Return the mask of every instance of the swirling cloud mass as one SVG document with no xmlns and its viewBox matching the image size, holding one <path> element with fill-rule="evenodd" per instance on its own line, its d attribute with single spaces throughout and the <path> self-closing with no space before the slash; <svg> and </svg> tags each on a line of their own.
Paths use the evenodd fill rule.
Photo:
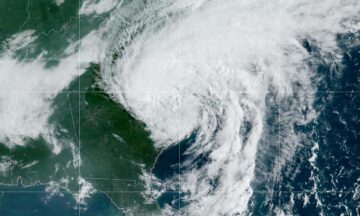
<svg viewBox="0 0 360 216">
<path fill-rule="evenodd" d="M 158 1 L 145 5 L 142 12 L 132 14 L 136 23 L 124 29 L 124 24 L 114 24 L 116 36 L 109 52 L 117 51 L 122 57 L 118 59 L 105 61 L 103 68 L 101 86 L 137 118 L 145 123 L 158 147 L 166 149 L 196 132 L 196 139 L 185 152 L 186 158 L 181 164 L 181 173 L 164 180 L 166 185 L 180 190 L 185 194 L 182 198 L 186 205 L 181 209 L 185 215 L 229 215 L 245 213 L 253 190 L 250 183 L 254 180 L 255 165 L 256 157 L 262 153 L 258 143 L 262 142 L 275 148 L 280 140 L 274 139 L 266 140 L 268 127 L 279 127 L 266 123 L 266 115 L 270 112 L 270 107 L 277 107 L 285 113 L 277 123 L 288 122 L 284 137 L 277 164 L 278 167 L 292 155 L 299 139 L 290 127 L 295 123 L 302 124 L 316 118 L 317 114 L 313 107 L 317 76 L 307 62 L 314 61 L 304 45 L 304 41 L 310 41 L 318 46 L 320 59 L 325 62 L 338 61 L 336 35 L 356 30 L 355 22 L 359 19 L 360 3 L 352 0 L 342 1 L 333 0 L 319 1 L 302 0 L 298 1 L 229 1 L 182 1 L 173 3 Z M 119 12 L 117 21 L 127 16 Z M 168 206 L 164 212 L 171 212 L 175 210 Z M 139 23 L 135 19 L 146 20 Z M 285 103 L 291 98 L 293 103 Z M 197 162 L 202 157 L 202 163 Z"/>
</svg>

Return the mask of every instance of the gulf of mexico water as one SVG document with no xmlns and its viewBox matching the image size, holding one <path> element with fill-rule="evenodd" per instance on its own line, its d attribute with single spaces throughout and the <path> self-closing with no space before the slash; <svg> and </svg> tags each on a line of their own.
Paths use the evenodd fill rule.
<svg viewBox="0 0 360 216">
<path fill-rule="evenodd" d="M 7 186 L 9 187 L 2 186 L 0 187 L 1 193 L 0 198 L 1 202 L 0 213 L 1 215 L 22 216 L 26 215 L 29 216 L 49 215 L 54 216 L 75 216 L 80 214 L 83 215 L 106 215 L 113 216 L 120 214 L 109 198 L 105 194 L 101 193 L 94 194 L 89 200 L 86 208 L 77 204 L 72 194 L 64 190 L 60 189 L 57 194 L 53 196 L 49 200 L 49 193 L 45 191 L 47 185 L 37 185 L 25 187 L 20 185 L 18 186 Z"/>
</svg>

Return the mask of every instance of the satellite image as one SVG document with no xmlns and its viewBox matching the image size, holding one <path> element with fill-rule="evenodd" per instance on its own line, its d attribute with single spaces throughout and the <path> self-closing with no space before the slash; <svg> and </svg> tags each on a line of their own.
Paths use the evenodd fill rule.
<svg viewBox="0 0 360 216">
<path fill-rule="evenodd" d="M 0 216 L 360 216 L 360 0 L 0 0 Z"/>
</svg>

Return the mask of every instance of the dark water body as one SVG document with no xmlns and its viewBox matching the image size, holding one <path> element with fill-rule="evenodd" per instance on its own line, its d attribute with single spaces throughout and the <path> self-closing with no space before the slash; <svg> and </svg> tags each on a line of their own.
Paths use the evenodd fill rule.
<svg viewBox="0 0 360 216">
<path fill-rule="evenodd" d="M 360 39 L 359 34 L 348 34 L 338 36 L 338 42 L 343 52 L 341 65 L 329 65 L 319 60 L 317 65 L 312 65 L 316 70 L 317 76 L 322 78 L 317 84 L 318 88 L 314 104 L 315 109 L 320 113 L 317 119 L 305 125 L 292 125 L 298 135 L 302 137 L 300 145 L 291 161 L 282 168 L 280 181 L 267 193 L 255 193 L 250 203 L 250 207 L 253 215 L 275 215 L 280 212 L 290 215 L 360 215 L 360 115 L 360 45 L 354 46 Z M 316 44 L 304 43 L 304 47 L 316 58 L 317 52 Z M 313 163 L 308 160 L 314 155 L 317 156 Z M 267 186 L 270 182 L 263 182 Z"/>
<path fill-rule="evenodd" d="M 75 216 L 79 215 L 78 205 L 71 194 L 61 189 L 59 194 L 53 196 L 46 202 L 49 193 L 45 192 L 45 185 L 37 185 L 29 187 L 15 186 L 1 186 L 0 189 L 2 192 L 0 196 L 1 203 L 0 208 L 0 215 L 9 216 Z M 83 206 L 80 207 L 80 214 L 84 216 L 109 216 L 118 215 L 116 211 L 116 207 L 112 204 L 110 199 L 105 195 L 101 193 L 97 193 L 87 200 L 86 208 Z"/>
<path fill-rule="evenodd" d="M 174 177 L 179 175 L 179 173 L 186 172 L 187 168 L 182 165 L 183 162 L 188 159 L 189 155 L 186 155 L 186 150 L 188 150 L 191 145 L 195 142 L 197 134 L 198 133 L 194 132 L 190 136 L 178 143 L 164 150 L 159 156 L 153 168 L 152 172 L 155 176 L 163 181 Z M 175 191 L 174 189 L 167 188 L 165 193 L 160 196 L 157 200 L 157 202 L 162 209 L 165 205 L 169 205 L 176 209 L 182 208 L 182 207 L 187 204 L 183 201 L 184 193 L 179 193 L 180 185 L 176 185 Z M 198 160 L 203 160 L 204 162 L 205 158 L 199 158 Z"/>
<path fill-rule="evenodd" d="M 315 184 L 317 188 L 314 193 L 309 193 L 310 205 L 303 205 L 302 196 L 294 196 L 295 203 L 293 211 L 298 214 L 305 215 L 311 212 L 318 214 L 331 215 L 358 215 L 360 212 L 360 200 L 354 196 L 356 190 L 360 183 L 360 154 L 360 94 L 359 90 L 360 86 L 360 46 L 353 47 L 351 42 L 356 35 L 339 36 L 339 41 L 340 45 L 343 49 L 342 67 L 334 69 L 340 74 L 333 76 L 330 69 L 325 76 L 329 92 L 319 92 L 317 95 L 316 103 L 323 106 L 318 119 L 304 128 L 307 132 L 309 139 L 309 143 L 305 143 L 306 148 L 299 152 L 295 160 L 302 162 L 296 175 L 280 183 L 282 188 L 297 191 L 311 191 Z M 315 167 L 311 167 L 305 159 L 310 157 L 312 153 L 309 147 L 313 146 L 316 142 L 319 146 Z M 285 203 L 289 202 L 291 193 L 279 197 L 281 202 Z M 314 179 L 310 182 L 311 175 L 310 170 L 312 170 Z"/>
</svg>

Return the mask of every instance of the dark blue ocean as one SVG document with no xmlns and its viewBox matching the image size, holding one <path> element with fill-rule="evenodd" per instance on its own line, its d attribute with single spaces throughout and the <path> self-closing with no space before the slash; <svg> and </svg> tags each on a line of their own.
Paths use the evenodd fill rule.
<svg viewBox="0 0 360 216">
<path fill-rule="evenodd" d="M 299 137 L 302 137 L 300 147 L 298 147 L 291 161 L 282 168 L 277 181 L 264 181 L 254 185 L 256 189 L 268 189 L 265 193 L 255 193 L 249 205 L 250 211 L 253 215 L 302 215 L 306 216 L 315 215 L 360 215 L 360 42 L 359 34 L 338 35 L 338 43 L 342 50 L 341 64 L 332 64 L 321 60 L 315 43 L 304 40 L 304 46 L 315 61 L 308 62 L 316 74 L 317 89 L 314 106 L 320 114 L 316 119 L 304 125 L 286 125 L 286 127 L 293 127 Z M 274 158 L 268 157 L 269 169 Z M 257 178 L 262 178 L 261 173 L 257 173 Z"/>
</svg>

